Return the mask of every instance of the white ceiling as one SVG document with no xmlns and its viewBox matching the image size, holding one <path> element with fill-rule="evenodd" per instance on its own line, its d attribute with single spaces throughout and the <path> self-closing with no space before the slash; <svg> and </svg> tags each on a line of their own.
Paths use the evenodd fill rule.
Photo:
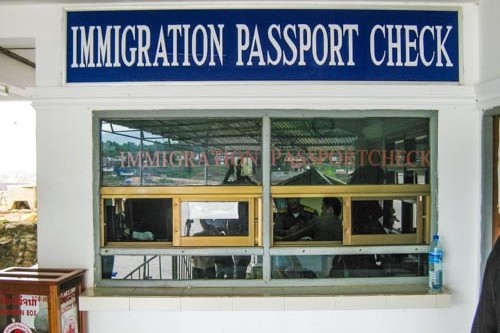
<svg viewBox="0 0 500 333">
<path fill-rule="evenodd" d="M 0 47 L 6 49 L 7 51 L 19 56 L 33 63 L 34 64 L 36 60 L 35 57 L 35 43 L 34 39 L 22 38 L 24 39 L 16 38 L 8 38 L 6 39 L 0 39 Z M 2 53 L 1 49 L 0 53 Z"/>
<path fill-rule="evenodd" d="M 4 85 L 8 87 L 9 92 L 8 96 L 0 95 L 0 101 L 13 100 L 22 100 L 26 99 L 25 89 L 30 86 L 34 86 L 36 74 L 35 70 L 36 62 L 36 57 L 35 42 L 34 38 L 5 38 L 0 40 L 0 66 L 2 69 L 0 77 L 0 85 Z"/>
</svg>

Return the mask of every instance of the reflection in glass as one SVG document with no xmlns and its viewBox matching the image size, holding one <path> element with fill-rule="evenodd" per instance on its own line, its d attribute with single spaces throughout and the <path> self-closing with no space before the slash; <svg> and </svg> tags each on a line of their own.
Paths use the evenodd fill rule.
<svg viewBox="0 0 500 333">
<path fill-rule="evenodd" d="M 199 185 L 253 185 L 261 183 L 261 137 L 262 123 L 260 119 L 229 118 L 177 119 L 126 119 L 101 121 L 101 168 L 102 186 L 138 186 L 151 185 L 174 186 Z"/>
<path fill-rule="evenodd" d="M 196 280 L 219 279 L 262 279 L 262 257 L 253 255 L 251 256 L 231 255 L 197 256 L 183 255 L 179 256 L 157 255 L 117 255 L 113 256 L 102 256 L 102 279 L 108 279 L 131 280 Z"/>
<path fill-rule="evenodd" d="M 127 150 L 127 156 L 137 156 L 141 148 L 141 135 L 140 131 L 127 128 L 119 125 L 103 122 L 101 126 L 101 181 L 103 185 L 115 186 L 122 185 L 137 185 L 140 172 L 137 163 L 123 164 L 122 160 L 125 156 L 123 152 Z M 126 133 L 126 136 L 119 134 Z"/>
<path fill-rule="evenodd" d="M 273 185 L 331 185 L 354 184 L 428 184 L 428 174 L 430 166 L 429 135 L 429 120 L 425 118 L 396 118 L 369 117 L 363 118 L 290 118 L 280 119 L 276 118 L 271 120 L 271 180 Z M 365 167 L 369 170 L 357 171 Z M 376 172 L 370 175 L 370 171 Z M 363 174 L 358 176 L 357 172 Z"/>
<path fill-rule="evenodd" d="M 415 277 L 427 275 L 427 256 L 424 254 L 368 254 L 364 255 L 332 255 L 288 256 L 272 256 L 272 272 L 271 274 L 273 279 L 285 279 L 324 278 L 344 278 L 367 277 Z"/>
<path fill-rule="evenodd" d="M 248 228 L 249 224 L 248 213 L 248 202 L 192 202 L 184 201 L 181 205 L 181 217 L 182 237 L 188 237 L 211 236 L 248 236 L 249 232 Z"/>
<path fill-rule="evenodd" d="M 105 228 L 104 233 L 106 242 L 156 241 L 172 242 L 172 199 L 163 199 L 121 198 L 104 199 L 104 218 Z"/>
</svg>

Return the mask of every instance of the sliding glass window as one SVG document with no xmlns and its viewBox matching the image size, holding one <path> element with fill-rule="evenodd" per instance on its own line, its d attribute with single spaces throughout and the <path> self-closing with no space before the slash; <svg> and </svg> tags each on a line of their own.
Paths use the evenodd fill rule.
<svg viewBox="0 0 500 333">
<path fill-rule="evenodd" d="M 364 112 L 362 117 L 348 116 L 340 112 L 317 112 L 311 117 L 283 117 L 281 111 L 245 112 L 254 117 L 175 117 L 165 110 L 165 117 L 128 115 L 120 111 L 120 117 L 98 116 L 95 123 L 99 133 L 99 212 L 96 217 L 100 261 L 96 281 L 104 285 L 160 285 L 181 286 L 191 284 L 226 286 L 243 285 L 253 286 L 301 284 L 313 285 L 336 284 L 343 280 L 361 284 L 380 283 L 380 279 L 393 279 L 399 283 L 422 282 L 427 274 L 426 250 L 432 228 L 431 167 L 431 113 L 409 117 L 378 112 Z"/>
</svg>

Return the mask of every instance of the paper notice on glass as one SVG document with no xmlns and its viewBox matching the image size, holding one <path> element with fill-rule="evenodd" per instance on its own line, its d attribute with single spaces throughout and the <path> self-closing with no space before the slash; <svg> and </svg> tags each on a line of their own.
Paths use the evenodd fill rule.
<svg viewBox="0 0 500 333">
<path fill-rule="evenodd" d="M 189 219 L 238 219 L 238 202 L 182 202 L 183 213 L 186 213 Z"/>
<path fill-rule="evenodd" d="M 60 304 L 61 316 L 61 326 L 63 330 L 62 333 L 78 333 L 78 312 L 76 292 L 76 286 L 60 293 Z"/>
</svg>

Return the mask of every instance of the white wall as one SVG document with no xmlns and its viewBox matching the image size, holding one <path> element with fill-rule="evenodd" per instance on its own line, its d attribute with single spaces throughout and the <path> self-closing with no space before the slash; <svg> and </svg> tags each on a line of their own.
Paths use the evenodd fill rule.
<svg viewBox="0 0 500 333">
<path fill-rule="evenodd" d="M 366 310 L 367 311 L 303 312 L 242 312 L 234 313 L 212 312 L 194 312 L 178 313 L 158 312 L 136 313 L 126 313 L 115 312 L 92 314 L 90 332 L 188 332 L 221 333 L 231 332 L 244 333 L 284 332 L 317 333 L 333 332 L 386 333 L 416 333 L 469 332 L 469 328 L 464 325 L 464 320 L 453 319 L 453 315 L 447 310 L 438 311 L 434 310 L 386 310 L 382 311 Z M 127 320 L 123 320 L 124 315 L 128 315 Z"/>
<path fill-rule="evenodd" d="M 202 109 L 208 107 L 216 109 L 261 108 L 368 109 L 438 109 L 438 166 L 439 182 L 437 191 L 439 227 L 446 253 L 445 266 L 445 285 L 453 293 L 452 307 L 440 309 L 339 311 L 325 312 L 194 312 L 188 313 L 148 312 L 92 312 L 89 316 L 90 332 L 277 332 L 322 332 L 447 333 L 468 332 L 476 301 L 478 285 L 481 194 L 480 142 L 481 132 L 481 115 L 476 106 L 473 84 L 477 77 L 476 59 L 477 13 L 475 5 L 464 5 L 464 42 L 465 86 L 434 85 L 361 85 L 349 86 L 333 84 L 213 84 L 201 85 L 195 84 L 118 87 L 62 87 L 64 31 L 61 26 L 63 19 L 62 7 L 55 5 L 44 7 L 5 7 L 0 10 L 0 37 L 19 26 L 24 35 L 37 37 L 37 88 L 33 90 L 34 105 L 37 111 L 39 242 L 39 261 L 41 267 L 75 267 L 88 269 L 88 285 L 93 283 L 94 242 L 93 235 L 93 190 L 91 109 L 177 109 Z"/>
<path fill-rule="evenodd" d="M 500 12 L 500 2 L 496 0 L 481 0 L 480 7 L 480 15 L 479 19 L 480 25 L 480 32 L 478 35 L 478 39 L 480 42 L 480 46 L 481 54 L 479 60 L 481 66 L 480 70 L 481 82 L 485 82 L 500 79 L 500 65 L 498 59 L 500 59 L 500 43 L 498 38 L 498 34 L 500 31 L 500 22 L 498 19 L 498 15 Z"/>
<path fill-rule="evenodd" d="M 477 91 L 479 105 L 482 110 L 488 110 L 500 105 L 500 63 L 498 59 L 500 59 L 500 43 L 498 37 L 500 33 L 500 21 L 497 19 L 500 12 L 500 2 L 496 0 L 481 0 L 479 8 L 479 32 L 477 38 L 479 42 L 479 59 L 478 63 L 480 67 L 479 71 L 480 75 L 479 80 L 479 84 L 476 89 Z"/>
<path fill-rule="evenodd" d="M 340 331 L 361 332 L 468 332 L 475 306 L 479 267 L 478 263 L 480 218 L 480 116 L 475 107 L 471 88 L 463 87 L 442 88 L 430 87 L 380 87 L 368 86 L 343 88 L 334 86 L 298 85 L 262 87 L 258 86 L 234 87 L 221 94 L 218 86 L 198 88 L 197 93 L 202 96 L 216 91 L 221 98 L 210 99 L 193 96 L 189 98 L 191 87 L 176 87 L 176 96 L 158 103 L 169 109 L 181 104 L 188 109 L 212 105 L 216 108 L 249 108 L 251 100 L 255 101 L 252 107 L 259 107 L 259 96 L 265 96 L 268 89 L 279 97 L 266 99 L 262 104 L 272 108 L 299 108 L 309 106 L 315 108 L 364 108 L 375 105 L 380 109 L 415 108 L 429 109 L 437 107 L 439 111 L 439 159 L 438 163 L 439 177 L 438 201 L 440 233 L 443 239 L 446 253 L 445 276 L 446 285 L 453 292 L 453 303 L 451 308 L 428 310 L 346 311 L 325 312 L 275 313 L 209 313 L 205 312 L 185 313 L 135 313 L 97 312 L 90 314 L 91 332 L 104 332 L 108 329 L 123 332 L 147 332 L 173 325 L 169 332 L 193 331 L 216 332 L 235 331 L 239 332 L 272 331 L 302 332 L 306 330 L 313 332 Z M 256 96 L 243 101 L 238 95 Z M 129 107 L 134 107 L 135 101 L 129 101 Z"/>
<path fill-rule="evenodd" d="M 38 250 L 39 266 L 44 267 L 55 267 L 84 268 L 89 270 L 89 282 L 92 282 L 93 254 L 93 235 L 92 170 L 91 166 L 92 156 L 92 141 L 90 136 L 91 120 L 88 109 L 65 106 L 52 106 L 48 107 L 35 105 L 37 112 L 37 151 L 38 221 Z"/>
</svg>

